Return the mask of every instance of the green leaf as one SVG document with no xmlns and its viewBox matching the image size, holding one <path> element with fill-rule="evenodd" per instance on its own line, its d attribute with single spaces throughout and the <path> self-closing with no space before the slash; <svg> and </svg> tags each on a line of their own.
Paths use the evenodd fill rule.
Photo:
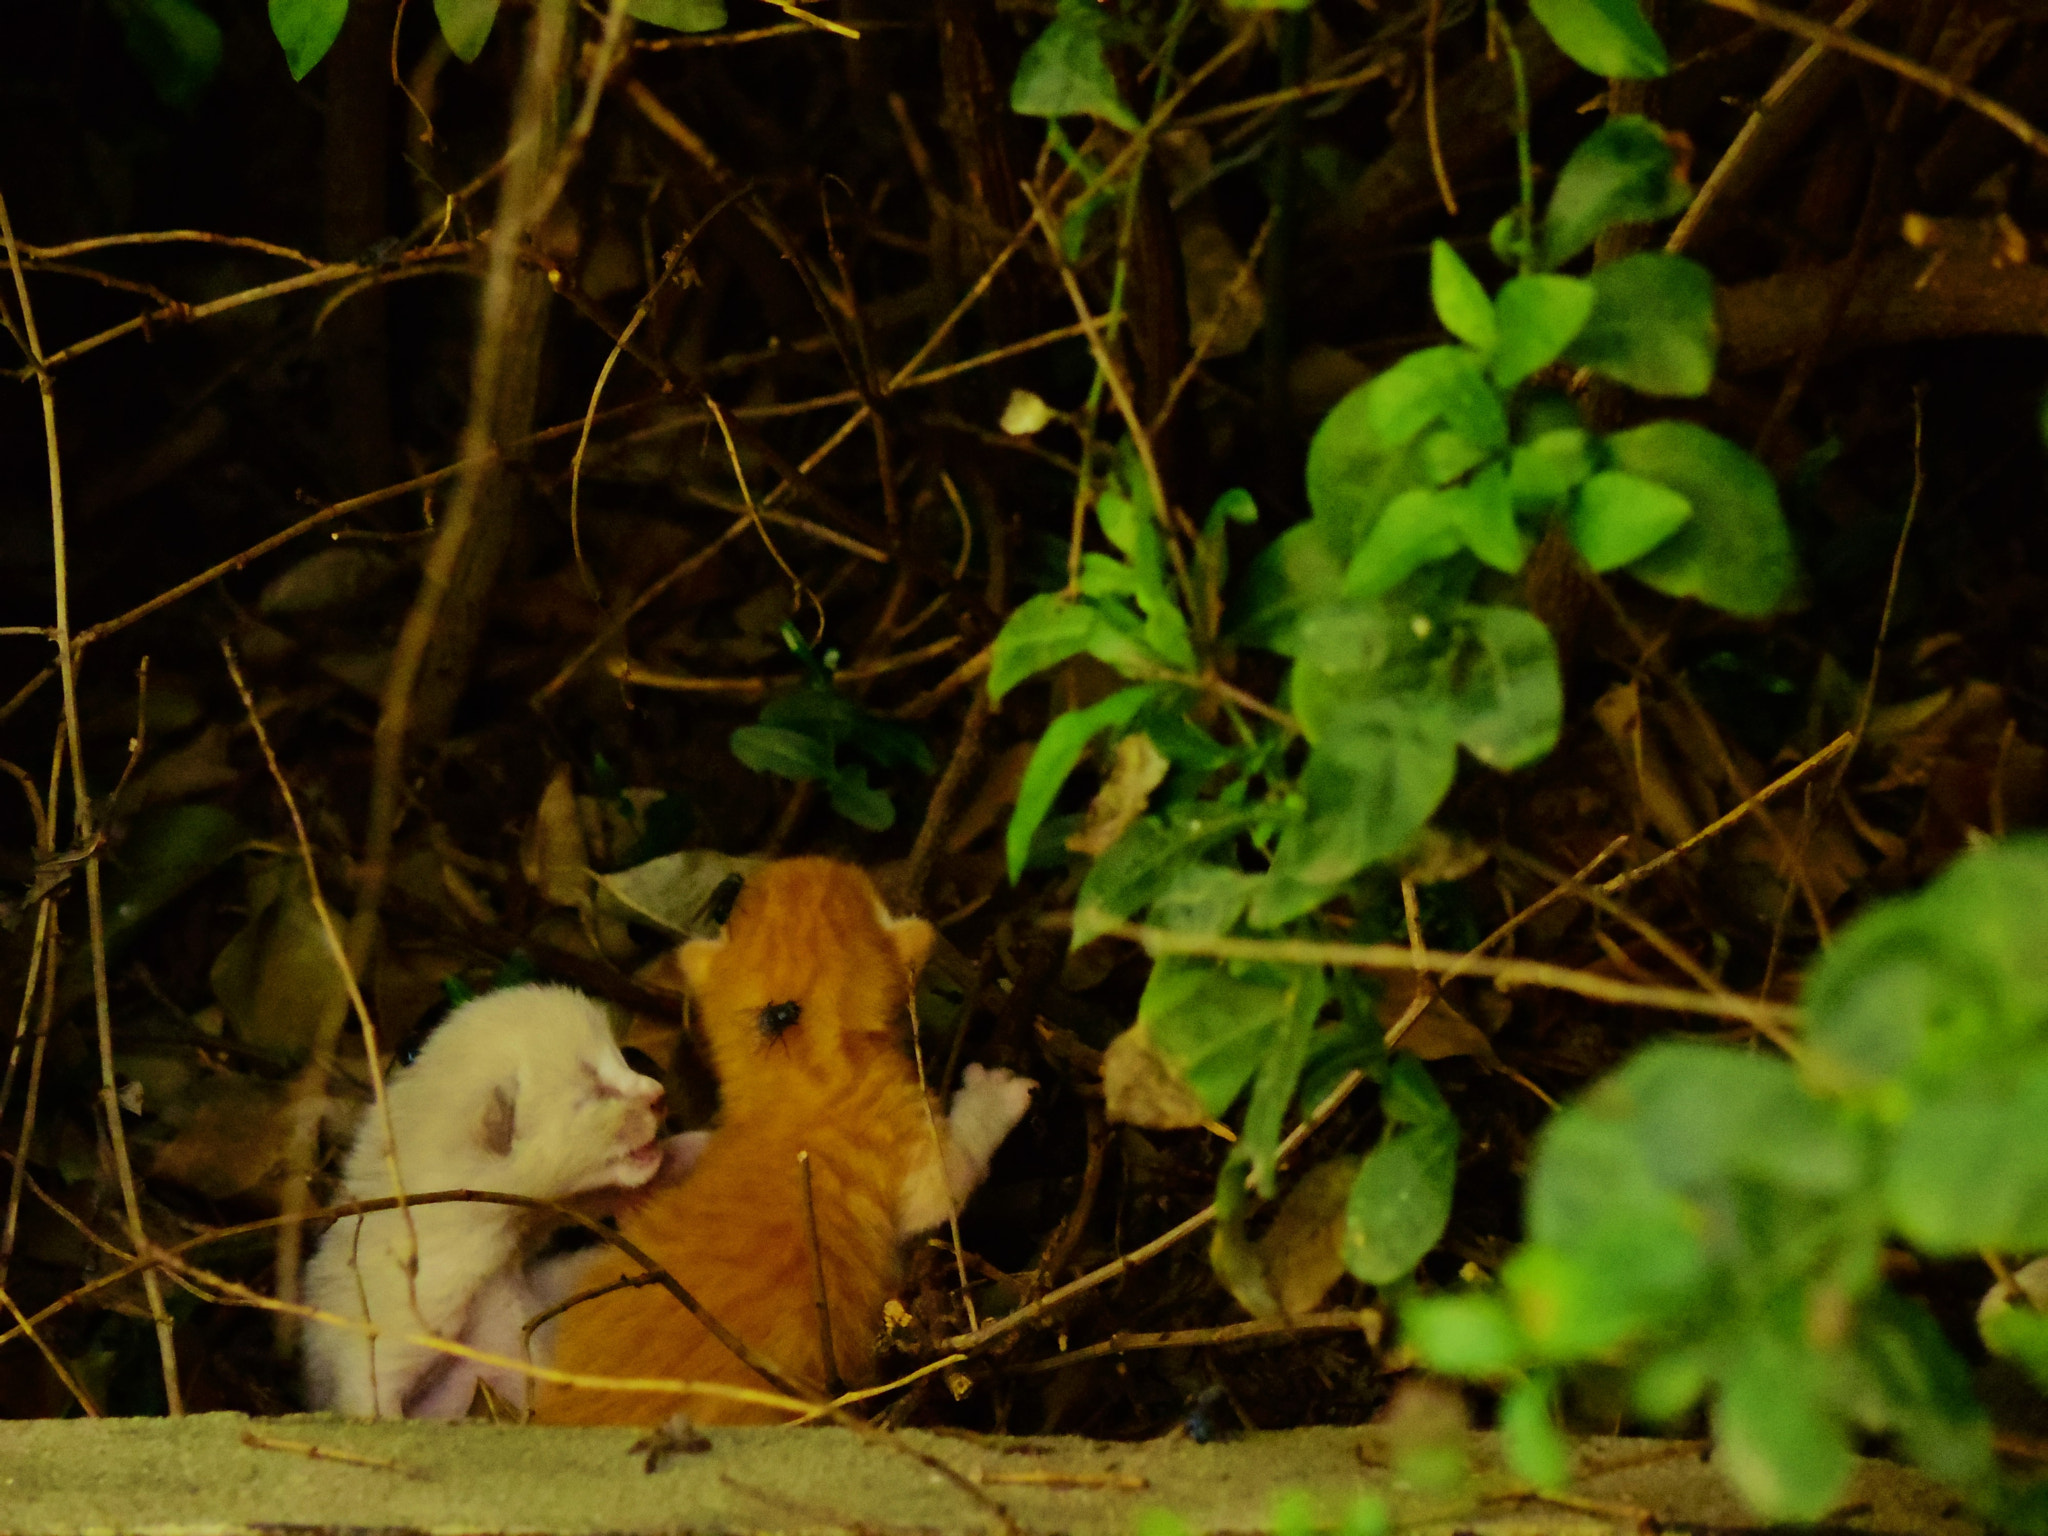
<svg viewBox="0 0 2048 1536">
<path fill-rule="evenodd" d="M 1579 144 L 1561 171 L 1546 212 L 1542 234 L 1543 265 L 1554 269 L 1591 245 L 1604 230 L 1618 224 L 1653 221 L 1681 211 L 1690 199 L 1690 191 L 1675 173 L 1675 158 L 1660 129 L 1641 116 L 1611 117 Z M 1590 5 L 1600 0 L 1565 0 L 1570 5 Z M 1634 0 L 1608 0 L 1633 7 Z"/>
<path fill-rule="evenodd" d="M 1796 559 L 1775 486 L 1769 472 L 1744 449 L 1690 422 L 1666 420 L 1608 437 L 1616 468 L 1666 486 L 1691 502 L 1694 515 L 1677 533 L 1628 568 L 1639 578 L 1666 595 L 1695 598 L 1739 616 L 1760 617 L 1777 610 L 1790 592 Z"/>
<path fill-rule="evenodd" d="M 1483 354 L 1492 352 L 1498 338 L 1493 303 L 1481 283 L 1449 243 L 1439 238 L 1431 245 L 1431 293 L 1438 317 L 1451 334 Z"/>
<path fill-rule="evenodd" d="M 148 78 L 156 97 L 167 106 L 184 109 L 196 102 L 216 73 L 222 56 L 222 34 L 218 23 L 192 0 L 118 0 L 111 8 L 121 25 L 126 50 Z"/>
<path fill-rule="evenodd" d="M 2017 1361 L 2026 1369 L 2040 1388 L 2048 1392 L 2048 1316 L 2019 1301 L 1995 1310 L 1980 1320 L 1979 1327 L 1987 1347 L 1995 1354 Z"/>
<path fill-rule="evenodd" d="M 1562 355 L 1584 328 L 1596 307 L 1596 288 L 1583 279 L 1539 274 L 1514 277 L 1504 284 L 1497 298 L 1500 341 L 1488 370 L 1496 387 L 1508 390 Z"/>
<path fill-rule="evenodd" d="M 1480 1379 L 1501 1377 L 1518 1368 L 1525 1357 L 1524 1345 L 1512 1316 L 1497 1296 L 1479 1291 L 1459 1294 L 1412 1298 L 1400 1310 L 1402 1338 L 1431 1369 L 1447 1374 Z"/>
<path fill-rule="evenodd" d="M 1464 546 L 1458 523 L 1459 507 L 1451 492 L 1420 487 L 1395 497 L 1376 521 L 1346 568 L 1342 589 L 1345 596 L 1370 597 L 1386 593 L 1422 566 L 1450 556 Z"/>
<path fill-rule="evenodd" d="M 1185 821 L 1169 822 L 1157 816 L 1142 816 L 1133 821 L 1116 843 L 1095 860 L 1076 898 L 1071 944 L 1078 948 L 1139 911 L 1167 890 L 1182 867 L 1193 859 L 1220 834 L 1216 827 L 1204 827 L 1198 818 L 1192 831 Z"/>
<path fill-rule="evenodd" d="M 1714 376 L 1719 338 L 1712 279 L 1706 269 L 1684 257 L 1658 252 L 1641 252 L 1594 269 L 1589 281 L 1596 298 L 1589 320 L 1570 348 L 1571 360 L 1648 395 L 1693 398 L 1705 394 Z"/>
<path fill-rule="evenodd" d="M 1411 442 L 1387 443 L 1373 425 L 1367 408 L 1375 380 L 1356 388 L 1331 409 L 1312 437 L 1306 462 L 1306 492 L 1313 515 L 1311 525 L 1340 571 L 1389 502 L 1405 491 L 1427 483 Z"/>
<path fill-rule="evenodd" d="M 1106 16 L 1089 0 L 1063 0 L 1053 22 L 1026 51 L 1018 66 L 1010 98 L 1011 109 L 1018 114 L 1048 118 L 1087 113 L 1133 133 L 1141 126 L 1122 99 L 1105 55 Z"/>
<path fill-rule="evenodd" d="M 1501 1398 L 1498 1420 L 1504 1454 L 1511 1470 L 1541 1490 L 1556 1491 L 1567 1485 L 1570 1475 L 1570 1448 L 1556 1422 L 1553 1403 L 1557 1384 L 1549 1372 L 1537 1372 L 1518 1383 Z"/>
<path fill-rule="evenodd" d="M 1507 446 L 1507 419 L 1498 395 L 1490 386 L 1475 354 L 1462 346 L 1442 346 L 1410 353 L 1362 387 L 1365 422 L 1377 442 L 1390 448 L 1403 446 L 1439 420 L 1489 450 Z"/>
<path fill-rule="evenodd" d="M 829 799 L 836 813 L 855 824 L 872 831 L 886 830 L 895 822 L 894 806 L 886 795 L 869 785 L 865 767 L 855 764 L 835 771 L 826 780 Z"/>
<path fill-rule="evenodd" d="M 1260 880 L 1257 876 L 1203 861 L 1177 868 L 1167 886 L 1149 903 L 1148 920 L 1154 925 L 1180 931 L 1217 935 L 1227 932 L 1240 919 Z"/>
<path fill-rule="evenodd" d="M 1127 558 L 1135 555 L 1142 516 L 1134 501 L 1119 491 L 1105 488 L 1098 496 L 1095 505 L 1095 513 L 1098 523 L 1109 542 Z"/>
<path fill-rule="evenodd" d="M 1097 609 L 1089 603 L 1071 600 L 1059 593 L 1045 593 L 1032 597 L 1013 611 L 994 641 L 987 690 L 993 704 L 1019 683 L 1089 649 L 1100 623 Z"/>
<path fill-rule="evenodd" d="M 294 80 L 302 80 L 330 49 L 346 19 L 349 0 L 269 0 L 268 11 L 273 32 L 286 54 L 288 66 Z"/>
<path fill-rule="evenodd" d="M 754 725 L 735 728 L 730 739 L 730 750 L 742 763 L 758 772 L 771 773 L 794 780 L 831 778 L 835 772 L 831 746 L 815 736 L 795 730 L 772 726 Z"/>
<path fill-rule="evenodd" d="M 1517 511 L 1527 513 L 1549 512 L 1594 472 L 1587 433 L 1576 427 L 1544 431 L 1513 450 L 1509 463 L 1510 494 Z"/>
<path fill-rule="evenodd" d="M 1455 746 L 1425 725 L 1403 718 L 1399 710 L 1387 708 L 1349 720 L 1311 753 L 1297 784 L 1307 804 L 1301 818 L 1286 827 L 1276 849 L 1272 873 L 1276 880 L 1311 886 L 1333 886 L 1348 879 L 1368 863 L 1393 855 L 1413 837 L 1441 802 L 1455 777 Z M 1298 914 L 1279 909 L 1263 890 L 1254 900 L 1251 917 L 1258 926 L 1272 926 Z"/>
<path fill-rule="evenodd" d="M 1561 728 L 1562 688 L 1554 641 L 1542 622 L 1523 610 L 1494 606 L 1465 607 L 1459 619 L 1460 642 L 1450 658 L 1452 722 L 1457 742 L 1488 766 L 1503 770 L 1521 767 L 1548 754 Z"/>
<path fill-rule="evenodd" d="M 224 862 L 249 840 L 249 832 L 233 814 L 215 805 L 195 803 L 153 808 L 137 815 L 117 851 L 109 855 L 105 907 L 105 932 L 109 955 L 117 958 L 141 928 L 190 887 Z"/>
<path fill-rule="evenodd" d="M 1868 906 L 1809 971 L 1805 995 L 1817 1079 L 1838 1091 L 1888 1090 L 1892 1098 L 1973 1083 L 1991 1090 L 2010 1091 L 2013 1062 L 2048 1042 L 2048 947 L 2040 943 L 2040 913 L 2048 909 L 2048 838 L 2029 833 L 1964 854 L 1921 892 Z"/>
<path fill-rule="evenodd" d="M 1985 1249 L 2020 1253 L 2048 1248 L 2048 1136 L 2048 1054 L 2039 1053 L 2010 1089 L 1990 1084 L 1919 1104 L 1899 1129 L 1885 1177 L 1885 1197 L 1893 1222 L 1910 1241 L 1933 1254 L 1963 1254 Z"/>
<path fill-rule="evenodd" d="M 1407 1276 L 1437 1242 L 1449 1217 L 1460 1130 L 1425 1067 L 1414 1056 L 1403 1054 L 1393 1058 L 1381 1100 L 1390 1133 L 1362 1162 L 1347 1205 L 1342 1251 L 1349 1272 L 1368 1283 L 1386 1284 Z"/>
<path fill-rule="evenodd" d="M 434 0 L 435 14 L 451 52 L 464 63 L 473 62 L 481 53 L 487 41 L 499 10 L 499 0 Z"/>
<path fill-rule="evenodd" d="M 1817 1520 L 1836 1504 L 1855 1466 L 1846 1427 L 1827 1402 L 1821 1364 L 1808 1351 L 1774 1333 L 1756 1329 L 1745 1338 L 1746 1346 L 1724 1381 L 1712 1416 L 1722 1465 L 1748 1504 L 1760 1514 L 1779 1520 Z"/>
<path fill-rule="evenodd" d="M 1265 1057 L 1294 997 L 1295 981 L 1290 970 L 1268 965 L 1247 965 L 1234 970 L 1201 958 L 1168 956 L 1157 960 L 1139 1004 L 1138 1017 L 1149 1029 L 1153 1044 L 1201 1099 L 1211 1116 L 1223 1114 L 1248 1084 Z"/>
<path fill-rule="evenodd" d="M 1486 565 L 1510 575 L 1519 571 L 1527 556 L 1527 547 L 1515 521 L 1506 467 L 1497 461 L 1484 467 L 1462 484 L 1446 487 L 1436 494 L 1447 506 L 1462 543 Z"/>
<path fill-rule="evenodd" d="M 1974 1391 L 1971 1368 L 1958 1356 L 1925 1308 L 1888 1290 L 1880 1290 L 1859 1309 L 1854 1337 L 1855 1369 L 1851 1374 L 1857 1419 L 1866 1429 L 1897 1434 L 1915 1463 L 1940 1480 L 1961 1488 L 1985 1487 L 1996 1478 L 1990 1420 Z"/>
<path fill-rule="evenodd" d="M 1644 17 L 1636 0 L 1532 0 L 1531 10 L 1560 49 L 1589 72 L 1615 79 L 1645 79 L 1662 77 L 1669 72 L 1669 57 L 1660 39 Z"/>
<path fill-rule="evenodd" d="M 702 33 L 721 30 L 727 23 L 726 0 L 630 0 L 627 13 L 638 21 L 685 33 Z"/>
<path fill-rule="evenodd" d="M 1276 1152 L 1283 1120 L 1305 1068 L 1317 1016 L 1328 994 L 1320 968 L 1292 967 L 1289 1001 L 1275 1040 L 1257 1074 L 1243 1124 L 1239 1146 L 1248 1157 L 1258 1193 L 1267 1200 L 1276 1194 Z"/>
<path fill-rule="evenodd" d="M 1661 484 L 1616 470 L 1593 474 L 1580 488 L 1566 523 L 1571 541 L 1595 571 L 1605 572 L 1627 565 L 1647 554 L 1675 532 L 1692 514 L 1691 503 L 1683 496 Z"/>
<path fill-rule="evenodd" d="M 1035 748 L 1020 784 L 1005 840 L 1007 868 L 1013 884 L 1021 877 L 1035 834 L 1056 800 L 1060 790 L 1096 736 L 1103 731 L 1123 727 L 1155 694 L 1153 687 L 1126 688 L 1081 710 L 1067 711 L 1051 722 Z"/>
<path fill-rule="evenodd" d="M 1314 517 L 1285 531 L 1255 557 L 1239 584 L 1226 627 L 1236 642 L 1292 655 L 1296 648 L 1298 627 L 1305 615 L 1339 598 L 1347 561 L 1333 549 L 1329 524 Z"/>
</svg>

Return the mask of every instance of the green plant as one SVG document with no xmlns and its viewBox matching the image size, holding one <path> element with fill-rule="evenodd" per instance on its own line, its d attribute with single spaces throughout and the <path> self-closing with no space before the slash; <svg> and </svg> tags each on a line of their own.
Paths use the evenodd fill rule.
<svg viewBox="0 0 2048 1536">
<path fill-rule="evenodd" d="M 1751 1505 L 1771 1518 L 1817 1519 L 1841 1497 L 1857 1432 L 1887 1435 L 1931 1473 L 1971 1492 L 1978 1504 L 2016 1530 L 2048 1531 L 2048 1484 L 2020 1489 L 2002 1480 L 1968 1368 L 1927 1313 L 1883 1282 L 1882 1251 L 1900 1241 L 1934 1257 L 2048 1248 L 2048 955 L 2037 921 L 2048 895 L 2048 838 L 2018 838 L 1965 856 L 1920 894 L 1875 905 L 1846 930 L 1809 975 L 1798 1061 L 1694 1041 L 1649 1046 L 1545 1126 L 1526 1187 L 1526 1241 L 1490 1289 L 1410 1301 L 1402 1313 L 1406 1338 L 1436 1368 L 1502 1385 L 1501 1427 L 1517 1470 L 1545 1484 L 1560 1481 L 1565 1459 L 1552 1411 L 1562 1372 L 1593 1363 L 1625 1373 L 1638 1413 L 1665 1422 L 1708 1400 L 1725 1467 Z M 2020 1301 L 1986 1314 L 1984 1339 L 2048 1387 L 2048 1317 Z"/>
<path fill-rule="evenodd" d="M 1392 880 L 1452 786 L 1461 749 L 1492 769 L 1514 769 L 1541 758 L 1557 739 L 1562 702 L 1556 655 L 1544 625 L 1513 603 L 1512 579 L 1547 526 L 1556 523 L 1590 565 L 1741 614 L 1770 613 L 1792 582 L 1794 556 L 1771 477 L 1747 452 L 1698 425 L 1672 420 L 1596 434 L 1557 383 L 1562 366 L 1584 368 L 1649 395 L 1699 396 L 1711 382 L 1716 341 L 1710 278 L 1687 259 L 1648 252 L 1573 277 L 1559 272 L 1612 226 L 1673 215 L 1688 198 L 1662 134 L 1642 118 L 1616 117 L 1592 133 L 1565 164 L 1539 218 L 1530 191 L 1494 230 L 1494 249 L 1518 271 L 1491 294 L 1448 243 L 1432 248 L 1431 297 L 1452 342 L 1410 354 L 1342 399 L 1316 431 L 1305 468 L 1310 517 L 1270 542 L 1231 590 L 1226 532 L 1258 515 L 1245 491 L 1226 493 L 1197 526 L 1172 511 L 1141 435 L 1100 456 L 1087 492 L 1106 551 L 1075 547 L 1066 589 L 1033 597 L 1013 612 L 993 647 L 990 697 L 1084 652 L 1108 664 L 1130 685 L 1050 722 L 1024 775 L 1006 843 L 1011 874 L 1060 857 L 1071 823 L 1050 817 L 1062 787 L 1099 738 L 1115 744 L 1115 766 L 1075 847 L 1096 855 L 1080 884 L 1072 926 L 1078 944 L 1137 917 L 1184 934 L 1323 936 L 1337 915 L 1351 939 L 1398 933 Z M 1379 1079 L 1386 1132 L 1353 1179 L 1342 1246 L 1352 1273 L 1382 1285 L 1402 1279 L 1439 1239 L 1449 1208 L 1459 1130 L 1425 1069 L 1410 1057 L 1387 1062 L 1364 986 L 1319 968 L 1177 955 L 1156 961 L 1136 1025 L 1209 1116 L 1224 1115 L 1249 1090 L 1240 1140 L 1218 1183 L 1217 1271 L 1251 1309 L 1278 1308 L 1244 1232 L 1245 1176 L 1270 1197 L 1279 1132 L 1292 1102 L 1310 1105 L 1352 1068 Z M 1101 24 L 1063 7 L 1060 45 L 1027 54 L 1016 92 L 1035 106 L 1117 117 L 1099 90 L 1108 73 L 1074 63 L 1103 42 Z M 1291 667 L 1270 705 L 1222 679 L 1232 649 L 1249 645 L 1280 653 Z M 1062 89 L 1037 76 L 1068 69 Z"/>
<path fill-rule="evenodd" d="M 867 770 L 906 766 L 928 773 L 933 765 L 924 741 L 907 727 L 879 718 L 833 686 L 831 672 L 835 656 L 818 657 L 791 624 L 783 625 L 783 640 L 804 665 L 807 680 L 800 686 L 767 702 L 755 725 L 736 728 L 729 741 L 733 754 L 748 767 L 797 781 L 816 780 L 823 785 L 837 814 L 868 830 L 884 830 L 894 823 L 895 809 L 887 795 L 870 784 Z M 846 754 L 866 761 L 847 761 Z"/>
<path fill-rule="evenodd" d="M 327 55 L 347 18 L 349 0 L 269 0 L 268 13 L 274 35 L 285 52 L 293 79 L 302 80 Z M 434 11 L 443 36 L 453 54 L 467 64 L 479 56 L 494 27 L 502 0 L 434 0 Z M 717 31 L 727 23 L 725 0 L 631 0 L 627 13 L 638 21 L 681 32 Z M 161 12 L 191 8 L 177 0 L 123 0 L 127 4 Z"/>
</svg>

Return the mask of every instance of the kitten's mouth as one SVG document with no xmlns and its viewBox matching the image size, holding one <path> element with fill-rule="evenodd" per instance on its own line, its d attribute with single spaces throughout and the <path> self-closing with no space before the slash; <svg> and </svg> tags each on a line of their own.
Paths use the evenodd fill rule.
<svg viewBox="0 0 2048 1536">
<path fill-rule="evenodd" d="M 620 1161 L 635 1172 L 645 1171 L 650 1173 L 659 1167 L 663 1159 L 663 1152 L 658 1140 L 651 1140 L 644 1145 L 624 1155 Z"/>
</svg>

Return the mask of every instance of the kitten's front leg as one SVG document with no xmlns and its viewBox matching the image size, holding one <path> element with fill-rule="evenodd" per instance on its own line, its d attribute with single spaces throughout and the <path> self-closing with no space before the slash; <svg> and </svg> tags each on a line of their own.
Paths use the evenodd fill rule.
<svg viewBox="0 0 2048 1536">
<path fill-rule="evenodd" d="M 985 1176 L 993 1153 L 1027 1110 L 1036 1084 L 1005 1069 L 969 1064 L 963 1074 L 962 1085 L 953 1098 L 950 1114 L 940 1122 L 941 1156 L 926 1161 L 905 1181 L 899 1212 L 898 1235 L 906 1238 L 943 1223 L 956 1212 Z"/>
</svg>

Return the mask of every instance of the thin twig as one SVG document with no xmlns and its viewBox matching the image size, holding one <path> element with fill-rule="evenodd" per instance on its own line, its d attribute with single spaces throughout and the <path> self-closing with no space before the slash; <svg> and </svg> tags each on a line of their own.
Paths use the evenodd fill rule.
<svg viewBox="0 0 2048 1536">
<path fill-rule="evenodd" d="M 1707 0 L 1708 4 L 1817 43 L 1881 67 L 1904 80 L 1962 104 L 2006 130 L 2037 154 L 2048 155 L 2048 137 L 2020 114 L 1964 84 L 1916 62 L 1869 43 L 1851 32 L 1756 0 Z"/>
<path fill-rule="evenodd" d="M 839 1373 L 816 1218 L 810 1155 L 808 1150 L 800 1150 L 797 1159 L 806 1243 L 811 1270 L 814 1301 L 826 1393 L 835 1399 L 843 1393 L 844 1385 Z"/>
<path fill-rule="evenodd" d="M 97 1404 L 68 1368 L 62 1357 L 38 1334 L 4 1286 L 0 1286 L 0 1305 L 16 1319 L 18 1328 L 27 1335 L 48 1365 L 88 1418 L 97 1419 L 103 1416 Z"/>
<path fill-rule="evenodd" d="M 1103 930 L 1105 936 L 1122 937 L 1141 944 L 1153 955 L 1181 955 L 1404 972 L 1466 972 L 1492 977 L 1500 986 L 1541 986 L 1619 1005 L 1643 1007 L 1738 1020 L 1762 1028 L 1796 1028 L 1800 1018 L 1797 1008 L 1734 995 L 1708 995 L 1684 989 L 1640 986 L 1564 966 L 1535 961 L 1475 959 L 1472 955 L 1428 950 L 1416 952 L 1404 945 L 1340 943 L 1291 939 L 1270 940 L 1207 935 L 1138 924 L 1125 924 Z M 1062 913 L 1046 920 L 1055 926 L 1065 918 Z"/>
<path fill-rule="evenodd" d="M 84 760 L 77 685 L 77 657 L 71 643 L 68 580 L 68 549 L 54 379 L 44 352 L 5 197 L 0 197 L 0 238 L 4 238 L 42 408 L 50 507 L 55 618 L 53 631 L 61 684 L 77 847 L 85 851 L 89 943 L 101 1085 L 100 1098 L 131 1241 L 139 1246 L 146 1235 L 118 1096 L 105 946 L 105 923 L 99 841 Z M 169 1415 L 181 1418 L 183 1407 L 171 1322 L 154 1272 L 144 1275 L 146 1295 L 157 1338 Z"/>
<path fill-rule="evenodd" d="M 1672 848 L 1609 879 L 1599 888 L 1611 895 L 1634 886 L 1742 819 L 1751 811 L 1839 755 L 1852 749 L 1856 739 L 1854 731 L 1838 737 L 1778 778 L 1744 799 L 1735 807 Z"/>
<path fill-rule="evenodd" d="M 958 1276 L 959 1292 L 971 1333 L 979 1326 L 969 1285 L 958 1219 L 958 1208 L 952 1197 L 946 1173 L 945 1145 L 937 1124 L 937 1113 L 927 1078 L 921 1044 L 921 1027 L 916 1004 L 916 975 L 913 970 L 908 976 L 907 1005 L 910 1017 L 914 1061 L 921 1097 L 925 1110 L 932 1151 L 942 1188 L 946 1189 L 949 1232 Z"/>
<path fill-rule="evenodd" d="M 377 1030 L 349 957 L 346 944 L 321 887 L 316 858 L 295 795 L 279 761 L 231 643 L 223 637 L 221 647 L 229 675 L 243 705 L 258 746 L 291 821 L 306 876 L 308 898 L 360 1028 L 375 1112 L 383 1140 L 383 1159 L 407 1239 L 400 1261 L 417 1311 L 418 1234 L 406 1201 Z M 290 1123 L 318 1127 L 314 1106 L 327 1089 L 334 1065 L 332 1040 L 316 1042 L 315 1053 L 292 1086 Z"/>
<path fill-rule="evenodd" d="M 1129 1352 L 1222 1345 L 1258 1339 L 1281 1343 L 1301 1335 L 1316 1332 L 1365 1332 L 1370 1336 L 1384 1323 L 1378 1312 L 1337 1310 L 1246 1321 L 1222 1326 L 1147 1333 L 1116 1333 L 1097 1343 L 1015 1367 L 1016 1374 L 1050 1372 L 1090 1360 Z"/>
</svg>

